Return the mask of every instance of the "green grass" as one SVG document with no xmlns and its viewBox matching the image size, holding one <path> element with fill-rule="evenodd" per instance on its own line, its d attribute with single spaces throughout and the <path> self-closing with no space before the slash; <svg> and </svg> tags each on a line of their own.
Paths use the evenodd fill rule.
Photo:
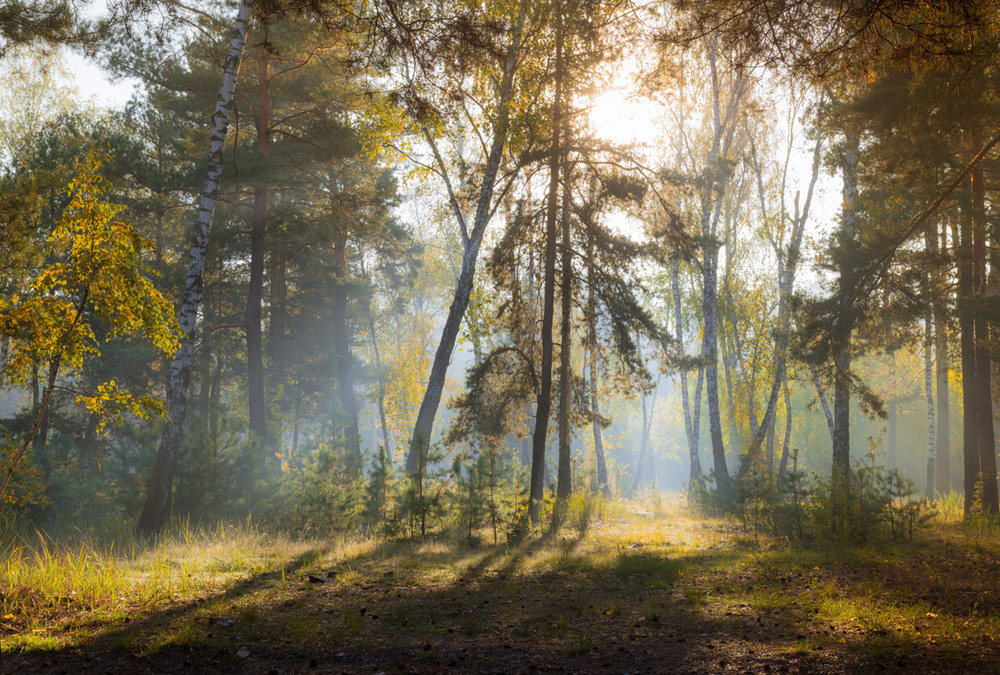
<svg viewBox="0 0 1000 675">
<path fill-rule="evenodd" d="M 913 540 L 872 546 L 794 545 L 761 537 L 747 541 L 732 522 L 693 514 L 679 499 L 573 507 L 580 526 L 529 538 L 517 545 L 469 547 L 458 541 L 292 541 L 245 524 L 176 531 L 152 545 L 100 543 L 78 539 L 62 543 L 38 534 L 11 541 L 3 551 L 0 581 L 3 605 L 3 652 L 44 653 L 105 643 L 119 653 L 148 657 L 178 649 L 219 649 L 235 660 L 237 645 L 294 645 L 303 650 L 401 645 L 422 662 L 447 658 L 439 641 L 500 649 L 505 642 L 556 650 L 571 660 L 618 651 L 608 645 L 641 645 L 648 651 L 680 644 L 696 650 L 706 634 L 719 636 L 712 656 L 731 648 L 727 658 L 814 658 L 838 653 L 840 659 L 890 659 L 909 654 L 968 665 L 995 652 L 1000 628 L 1000 606 L 993 593 L 1000 569 L 1000 538 L 989 528 L 975 530 L 943 520 Z M 330 580 L 311 584 L 308 574 Z"/>
</svg>

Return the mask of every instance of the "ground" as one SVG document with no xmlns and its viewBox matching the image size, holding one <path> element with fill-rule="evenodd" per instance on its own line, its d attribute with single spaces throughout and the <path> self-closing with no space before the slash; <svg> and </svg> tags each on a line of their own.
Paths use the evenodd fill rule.
<svg viewBox="0 0 1000 675">
<path fill-rule="evenodd" d="M 222 530 L 127 554 L 118 564 L 94 553 L 8 552 L 3 582 L 2 673 L 537 673 L 549 671 L 599 673 L 681 672 L 690 673 L 1000 673 L 1000 538 L 993 529 L 938 524 L 906 541 L 888 539 L 866 544 L 791 543 L 748 533 L 736 522 L 695 516 L 678 501 L 617 505 L 554 534 L 531 537 L 517 544 L 485 542 L 475 546 L 437 538 L 420 541 L 293 541 L 242 528 L 231 535 Z M 61 597 L 55 571 L 27 573 L 28 562 L 42 568 L 48 554 L 53 568 L 92 565 Z"/>
</svg>

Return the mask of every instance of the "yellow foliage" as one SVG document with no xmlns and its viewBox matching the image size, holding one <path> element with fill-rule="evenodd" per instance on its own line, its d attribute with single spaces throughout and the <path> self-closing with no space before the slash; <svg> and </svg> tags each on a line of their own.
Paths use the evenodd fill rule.
<svg viewBox="0 0 1000 675">
<path fill-rule="evenodd" d="M 47 241 L 49 265 L 39 270 L 20 292 L 0 300 L 0 332 L 8 341 L 9 351 L 1 376 L 8 383 L 28 382 L 40 365 L 49 369 L 50 377 L 79 370 L 88 356 L 99 354 L 99 345 L 90 321 L 97 316 L 105 320 L 113 336 L 142 336 L 167 355 L 179 347 L 177 322 L 171 305 L 152 284 L 144 257 L 153 245 L 139 234 L 130 221 L 120 217 L 125 207 L 105 200 L 111 184 L 99 173 L 101 159 L 92 152 L 76 164 L 76 176 L 68 186 L 70 200 Z M 111 381 L 91 392 L 79 393 L 76 401 L 100 416 L 100 430 L 130 414 L 145 418 L 154 413 L 164 413 L 164 404 L 150 396 L 133 396 Z"/>
</svg>

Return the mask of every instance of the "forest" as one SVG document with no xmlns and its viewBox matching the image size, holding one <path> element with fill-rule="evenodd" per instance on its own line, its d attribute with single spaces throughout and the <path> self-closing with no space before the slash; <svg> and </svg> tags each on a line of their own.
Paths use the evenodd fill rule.
<svg viewBox="0 0 1000 675">
<path fill-rule="evenodd" d="M 1000 168 L 1000 6 L 981 0 L 0 0 L 0 673 L 264 672 L 1000 673 L 1000 504 L 997 467 L 1000 401 L 1000 214 L 991 185 Z"/>
</svg>

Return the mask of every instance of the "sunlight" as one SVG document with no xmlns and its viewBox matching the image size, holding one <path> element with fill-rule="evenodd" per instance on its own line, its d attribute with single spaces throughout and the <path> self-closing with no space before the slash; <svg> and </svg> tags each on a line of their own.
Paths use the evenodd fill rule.
<svg viewBox="0 0 1000 675">
<path fill-rule="evenodd" d="M 651 101 L 639 97 L 627 91 L 624 86 L 614 86 L 594 98 L 589 113 L 590 124 L 596 136 L 604 140 L 619 144 L 654 145 L 659 135 L 657 106 Z"/>
</svg>

